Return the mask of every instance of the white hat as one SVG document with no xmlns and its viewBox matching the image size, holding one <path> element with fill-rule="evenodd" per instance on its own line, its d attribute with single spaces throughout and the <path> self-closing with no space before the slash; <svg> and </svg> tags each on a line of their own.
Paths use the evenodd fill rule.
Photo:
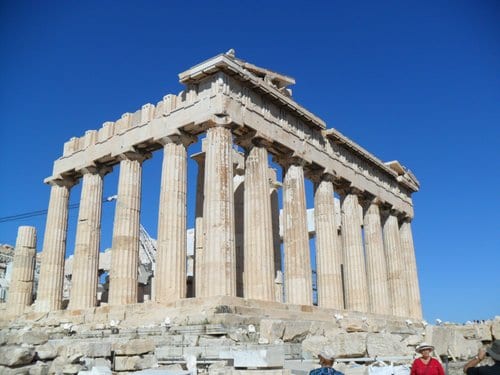
<svg viewBox="0 0 500 375">
<path fill-rule="evenodd" d="M 421 344 L 416 347 L 415 351 L 419 353 L 422 351 L 426 349 L 434 350 L 434 346 L 431 345 L 427 343 L 423 342 Z"/>
<path fill-rule="evenodd" d="M 333 352 L 327 349 L 322 351 L 318 354 L 318 357 L 321 357 L 327 360 L 333 361 L 334 359 L 334 357 Z"/>
</svg>

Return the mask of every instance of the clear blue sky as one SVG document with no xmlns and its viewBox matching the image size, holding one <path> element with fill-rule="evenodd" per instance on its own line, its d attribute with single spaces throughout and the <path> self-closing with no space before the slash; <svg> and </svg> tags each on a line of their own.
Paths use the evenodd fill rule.
<svg viewBox="0 0 500 375">
<path fill-rule="evenodd" d="M 86 130 L 99 128 L 104 121 L 113 121 L 149 102 L 155 104 L 166 94 L 180 92 L 177 74 L 201 61 L 234 47 L 239 58 L 295 77 L 294 99 L 384 161 L 396 159 L 413 171 L 421 183 L 421 191 L 414 195 L 415 217 L 413 227 L 425 319 L 463 322 L 470 319 L 486 319 L 500 314 L 499 152 L 500 148 L 500 1 L 479 1 L 321 1 L 317 2 L 271 1 L 157 1 L 118 2 L 104 1 L 69 2 L 3 1 L 0 5 L 0 128 L 1 150 L 0 217 L 48 208 L 49 187 L 42 180 L 51 174 L 53 161 L 62 154 L 63 143 L 71 137 L 83 135 Z M 144 167 L 142 224 L 155 237 L 162 154 L 156 154 Z M 42 248 L 45 216 L 0 224 L 0 243 L 14 244 L 18 225 L 36 225 L 39 234 L 38 249 Z M 110 245 L 114 203 L 104 203 L 102 248 Z M 105 196 L 115 194 L 118 168 L 105 179 Z M 72 252 L 77 210 L 72 210 L 69 221 L 68 252 Z M 79 202 L 79 185 L 72 191 L 71 203 Z"/>
</svg>

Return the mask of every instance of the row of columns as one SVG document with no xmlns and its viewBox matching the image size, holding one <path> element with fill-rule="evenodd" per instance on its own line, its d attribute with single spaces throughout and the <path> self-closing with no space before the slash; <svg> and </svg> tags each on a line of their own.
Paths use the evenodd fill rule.
<svg viewBox="0 0 500 375">
<path fill-rule="evenodd" d="M 421 312 L 416 268 L 410 222 L 404 220 L 400 227 L 395 213 L 391 213 L 382 220 L 379 204 L 373 199 L 360 218 L 360 192 L 352 190 L 345 192 L 342 201 L 342 234 L 338 236 L 334 210 L 334 178 L 326 174 L 315 179 L 315 208 L 318 305 L 325 307 L 407 316 L 421 317 Z M 204 155 L 194 159 L 200 163 L 195 225 L 195 296 L 237 295 L 232 133 L 229 127 L 215 126 L 207 130 Z M 270 198 L 267 148 L 257 140 L 248 145 L 245 161 L 243 294 L 247 299 L 276 300 L 275 278 L 281 263 L 276 253 L 276 204 Z M 187 145 L 193 141 L 189 136 L 179 134 L 162 140 L 164 152 L 158 224 L 158 242 L 155 280 L 156 300 L 164 304 L 186 296 L 186 217 Z M 119 182 L 112 241 L 112 258 L 108 303 L 116 305 L 137 303 L 137 279 L 142 162 L 150 155 L 130 151 L 121 156 Z M 292 159 L 283 162 L 283 225 L 285 302 L 310 305 L 313 301 L 311 264 L 308 235 L 303 167 L 300 160 Z M 96 306 L 103 177 L 110 169 L 91 167 L 82 171 L 83 181 L 74 256 L 73 283 L 69 308 L 76 309 Z M 40 312 L 61 309 L 69 191 L 75 181 L 58 179 L 52 183 L 36 307 Z"/>
</svg>

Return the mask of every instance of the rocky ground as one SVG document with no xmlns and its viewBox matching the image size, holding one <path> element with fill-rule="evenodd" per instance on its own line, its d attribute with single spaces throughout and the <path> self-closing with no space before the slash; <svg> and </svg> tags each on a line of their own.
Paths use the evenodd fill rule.
<svg viewBox="0 0 500 375">
<path fill-rule="evenodd" d="M 446 323 L 438 326 L 385 316 L 376 316 L 357 313 L 349 313 L 306 306 L 285 305 L 225 297 L 210 300 L 198 299 L 185 300 L 169 307 L 151 303 L 113 307 L 105 306 L 93 309 L 55 312 L 47 314 L 30 312 L 16 319 L 9 319 L 3 313 L 0 322 L 0 374 L 97 374 L 124 373 L 150 369 L 163 369 L 165 373 L 181 374 L 197 369 L 198 373 L 232 374 L 305 374 L 317 364 L 316 353 L 326 348 L 334 351 L 340 362 L 336 367 L 348 374 L 368 374 L 368 365 L 376 358 L 384 360 L 387 365 L 409 365 L 413 359 L 415 346 L 423 341 L 432 343 L 436 348 L 435 355 L 441 356 L 451 375 L 461 374 L 463 363 L 476 354 L 479 348 L 500 337 L 500 317 L 484 322 L 464 325 Z"/>
</svg>

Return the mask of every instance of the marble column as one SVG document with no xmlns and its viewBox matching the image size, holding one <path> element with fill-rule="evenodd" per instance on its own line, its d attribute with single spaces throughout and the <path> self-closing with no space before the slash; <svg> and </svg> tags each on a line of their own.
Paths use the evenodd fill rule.
<svg viewBox="0 0 500 375">
<path fill-rule="evenodd" d="M 203 284 L 198 281 L 201 274 L 203 274 L 203 264 L 204 242 L 203 214 L 204 196 L 205 160 L 205 153 L 201 152 L 192 156 L 192 159 L 196 161 L 198 165 L 196 192 L 195 213 L 195 222 L 194 267 L 194 275 L 193 280 L 194 284 L 195 296 L 197 297 L 202 295 Z"/>
<path fill-rule="evenodd" d="M 400 225 L 400 235 L 401 249 L 403 256 L 403 264 L 405 265 L 406 273 L 408 296 L 408 312 L 410 317 L 422 319 L 422 312 L 419 285 L 416 260 L 411 225 L 411 219 L 405 217 Z"/>
<path fill-rule="evenodd" d="M 385 256 L 379 202 L 377 199 L 372 199 L 367 202 L 367 206 L 364 215 L 364 234 L 367 278 L 368 284 L 368 292 L 370 304 L 370 312 L 380 314 L 392 314 L 391 308 Z"/>
<path fill-rule="evenodd" d="M 244 297 L 247 298 L 271 301 L 275 300 L 274 285 L 274 261 L 271 204 L 269 192 L 267 150 L 263 146 L 255 145 L 250 147 L 245 160 L 244 218 Z"/>
<path fill-rule="evenodd" d="M 269 168 L 268 171 L 269 190 L 271 205 L 271 217 L 272 223 L 273 243 L 274 265 L 274 274 L 275 302 L 283 302 L 284 289 L 283 288 L 283 281 L 282 262 L 281 245 L 280 230 L 279 215 L 280 211 L 279 207 L 278 190 L 281 187 L 281 183 L 277 182 L 275 169 Z"/>
<path fill-rule="evenodd" d="M 203 267 L 200 277 L 197 281 L 201 283 L 201 296 L 214 296 L 221 295 L 236 296 L 236 270 L 235 237 L 233 176 L 233 162 L 232 137 L 231 130 L 221 125 L 207 129 L 206 145 L 205 179 L 203 219 L 205 238 L 203 256 Z"/>
<path fill-rule="evenodd" d="M 7 306 L 7 310 L 10 315 L 19 315 L 25 312 L 27 308 L 32 302 L 35 264 L 36 248 L 36 231 L 35 227 L 27 226 L 19 226 L 18 231 L 15 249 Z"/>
<path fill-rule="evenodd" d="M 164 147 L 164 154 L 162 170 L 158 227 L 157 256 L 155 273 L 156 291 L 155 297 L 157 302 L 167 303 L 186 297 L 187 284 L 186 265 L 187 252 L 186 247 L 186 210 L 187 200 L 186 196 L 187 190 L 187 155 L 186 148 L 192 141 L 191 137 L 179 136 L 163 139 Z"/>
<path fill-rule="evenodd" d="M 94 167 L 88 167 L 83 170 L 82 187 L 76 234 L 75 247 L 72 272 L 72 285 L 68 309 L 81 309 L 93 307 L 97 305 L 97 294 L 99 261 L 102 202 L 103 182 L 103 177 L 110 169 L 101 169 Z"/>
<path fill-rule="evenodd" d="M 108 304 L 113 305 L 120 305 L 138 303 L 138 268 L 140 228 L 141 183 L 142 163 L 147 156 L 140 153 L 129 152 L 121 155 L 119 179 L 112 240 L 110 279 Z M 157 286 L 154 293 L 159 293 Z"/>
<path fill-rule="evenodd" d="M 345 308 L 348 310 L 367 312 L 369 303 L 368 297 L 367 286 L 366 270 L 361 228 L 362 218 L 360 218 L 358 197 L 355 192 L 350 191 L 343 197 L 341 217 L 342 217 L 342 236 L 343 250 L 344 272 Z"/>
<path fill-rule="evenodd" d="M 305 189 L 304 182 L 304 171 L 302 166 L 297 164 L 291 164 L 285 167 L 283 183 L 283 234 L 285 269 L 285 297 L 287 303 L 296 304 L 312 305 L 312 272 L 310 258 L 309 238 L 308 234 Z"/>
<path fill-rule="evenodd" d="M 388 281 L 393 315 L 406 317 L 408 314 L 408 298 L 405 271 L 406 273 L 406 267 L 403 262 L 399 232 L 398 220 L 395 212 L 392 211 L 387 213 L 383 227 L 384 244 L 387 266 Z"/>
<path fill-rule="evenodd" d="M 332 181 L 330 176 L 323 176 L 315 183 L 314 206 L 314 212 L 316 236 L 316 259 L 317 281 L 318 306 L 328 308 L 343 309 L 343 297 L 341 267 L 341 250 L 338 246 L 337 231 L 337 226 L 335 220 L 334 189 Z"/>
<path fill-rule="evenodd" d="M 43 245 L 38 288 L 35 310 L 39 312 L 46 312 L 62 309 L 62 299 L 64 272 L 64 264 L 66 249 L 67 230 L 68 218 L 68 206 L 70 190 L 75 183 L 75 181 L 71 179 L 50 180 L 51 190 L 48 210 Z"/>
<path fill-rule="evenodd" d="M 233 161 L 235 164 L 236 169 L 233 178 L 234 200 L 234 210 L 235 232 L 236 277 L 236 296 L 240 297 L 244 297 L 244 273 L 245 275 L 244 252 L 245 234 L 244 228 L 245 224 L 244 203 L 245 179 L 244 173 L 238 168 L 236 160 L 236 152 L 233 156 Z"/>
</svg>

